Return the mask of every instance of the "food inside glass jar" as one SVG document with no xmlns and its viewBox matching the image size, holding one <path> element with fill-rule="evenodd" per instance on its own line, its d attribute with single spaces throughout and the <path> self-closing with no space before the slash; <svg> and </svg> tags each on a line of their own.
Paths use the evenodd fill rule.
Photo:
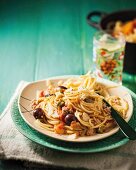
<svg viewBox="0 0 136 170">
<path fill-rule="evenodd" d="M 124 55 L 125 41 L 123 36 L 121 36 L 117 38 L 114 37 L 109 34 L 101 34 L 101 36 L 97 38 L 98 37 L 94 38 L 93 56 L 94 56 L 93 60 L 94 60 L 96 71 L 96 75 L 98 75 L 100 77 L 108 79 L 117 83 L 121 84 L 122 80 L 123 63 Z"/>
<path fill-rule="evenodd" d="M 109 23 L 107 29 L 108 27 L 108 30 L 112 29 L 112 35 L 116 37 L 117 37 L 119 33 L 122 33 L 124 36 L 127 42 L 129 42 L 136 43 L 136 17 L 135 19 L 124 22 L 120 21 L 116 21 L 115 23 L 113 22 Z"/>
</svg>

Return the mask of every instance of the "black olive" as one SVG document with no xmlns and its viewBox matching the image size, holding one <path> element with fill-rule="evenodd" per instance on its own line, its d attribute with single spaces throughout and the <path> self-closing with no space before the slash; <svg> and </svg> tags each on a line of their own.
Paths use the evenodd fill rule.
<svg viewBox="0 0 136 170">
<path fill-rule="evenodd" d="M 98 92 L 95 92 L 99 95 L 102 95 Z"/>
<path fill-rule="evenodd" d="M 64 92 L 67 88 L 64 86 L 57 86 L 60 88 L 58 89 L 61 93 L 65 93 Z"/>
<path fill-rule="evenodd" d="M 72 114 L 67 114 L 65 117 L 65 122 L 69 127 L 72 121 L 76 121 L 76 117 Z"/>
<path fill-rule="evenodd" d="M 41 123 L 47 123 L 47 120 L 45 115 L 42 115 L 44 116 L 40 119 L 39 119 Z"/>
<path fill-rule="evenodd" d="M 44 114 L 44 111 L 40 108 L 36 108 L 33 112 L 33 117 L 34 115 L 35 119 L 39 119 L 43 118 Z"/>
<path fill-rule="evenodd" d="M 66 91 L 67 87 L 63 86 L 57 86 L 61 89 L 65 89 Z"/>
</svg>

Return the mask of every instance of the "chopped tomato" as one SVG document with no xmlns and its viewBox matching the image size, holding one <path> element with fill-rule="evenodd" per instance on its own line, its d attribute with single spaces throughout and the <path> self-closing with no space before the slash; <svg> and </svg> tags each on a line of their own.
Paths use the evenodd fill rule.
<svg viewBox="0 0 136 170">
<path fill-rule="evenodd" d="M 101 50 L 101 54 L 103 57 L 106 53 L 107 52 L 103 50 L 102 52 Z"/>
<path fill-rule="evenodd" d="M 55 133 L 60 134 L 64 134 L 65 133 L 64 124 L 62 123 L 59 124 L 54 126 Z"/>
<path fill-rule="evenodd" d="M 73 121 L 72 121 L 70 126 L 75 130 L 82 130 L 82 128 L 79 122 Z"/>
<path fill-rule="evenodd" d="M 66 113 L 62 113 L 59 115 L 59 119 L 64 122 L 65 122 L 65 118 L 67 114 Z"/>
<path fill-rule="evenodd" d="M 44 91 L 42 91 L 39 93 L 39 97 L 44 97 L 45 95 Z"/>
</svg>

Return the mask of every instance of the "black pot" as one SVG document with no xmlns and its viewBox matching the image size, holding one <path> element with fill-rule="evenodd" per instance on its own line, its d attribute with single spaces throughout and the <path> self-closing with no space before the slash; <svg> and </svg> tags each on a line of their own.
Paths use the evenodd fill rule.
<svg viewBox="0 0 136 170">
<path fill-rule="evenodd" d="M 109 23 L 118 21 L 127 22 L 125 21 L 136 19 L 136 10 L 127 10 L 123 11 L 119 11 L 108 14 L 104 13 L 106 12 L 94 11 L 89 13 L 86 18 L 89 25 L 99 30 L 101 30 L 107 32 L 107 30 L 106 30 Z M 125 54 L 124 61 L 124 72 L 131 73 L 131 74 L 135 74 L 136 72 L 136 43 L 132 43 L 126 42 Z M 100 17 L 100 21 L 98 22 L 94 21 L 93 18 L 94 16 Z"/>
</svg>

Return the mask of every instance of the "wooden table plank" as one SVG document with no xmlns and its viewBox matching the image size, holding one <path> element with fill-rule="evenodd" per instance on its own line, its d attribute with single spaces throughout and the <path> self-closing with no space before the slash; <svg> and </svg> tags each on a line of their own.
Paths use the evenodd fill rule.
<svg viewBox="0 0 136 170">
<path fill-rule="evenodd" d="M 83 74 L 82 48 L 81 50 L 80 39 L 81 39 L 80 34 L 81 30 L 80 25 L 79 10 L 79 6 L 74 7 L 73 5 L 73 1 L 72 0 L 68 1 L 59 0 L 56 4 L 55 1 L 47 1 L 43 4 L 43 8 L 40 23 L 40 35 L 38 45 L 38 50 L 37 54 L 38 58 L 37 71 L 36 79 L 42 79 L 46 77 L 51 76 L 70 74 Z M 53 2 L 55 3 L 53 6 Z"/>
<path fill-rule="evenodd" d="M 86 22 L 86 16 L 89 11 L 98 10 L 108 12 L 126 8 L 126 7 L 130 8 L 136 5 L 136 2 L 131 3 L 128 1 L 124 1 L 120 0 L 115 3 L 111 1 L 89 0 L 64 0 L 40 0 L 36 1 L 32 0 L 16 1 L 18 0 L 8 1 L 0 1 L 0 66 L 1 70 L 0 75 L 0 113 L 4 109 L 11 96 L 20 80 L 24 80 L 31 81 L 57 75 L 72 74 L 82 74 L 93 68 L 92 65 L 92 42 L 93 36 L 96 30 L 88 26 Z M 128 82 L 125 81 L 127 86 L 128 86 L 135 91 L 135 86 L 136 82 L 133 77 L 133 86 Z"/>
<path fill-rule="evenodd" d="M 35 14 L 35 10 L 37 10 L 37 6 L 36 5 L 24 3 L 24 4 L 20 3 L 12 4 L 11 6 L 5 3 L 3 7 L 0 13 L 0 66 L 1 70 L 0 73 L 0 113 L 4 109 L 8 102 L 11 96 L 20 80 L 25 80 L 30 81 L 34 80 L 35 76 L 34 76 L 36 61 L 37 39 L 39 35 L 38 31 L 39 23 L 39 12 Z"/>
</svg>

